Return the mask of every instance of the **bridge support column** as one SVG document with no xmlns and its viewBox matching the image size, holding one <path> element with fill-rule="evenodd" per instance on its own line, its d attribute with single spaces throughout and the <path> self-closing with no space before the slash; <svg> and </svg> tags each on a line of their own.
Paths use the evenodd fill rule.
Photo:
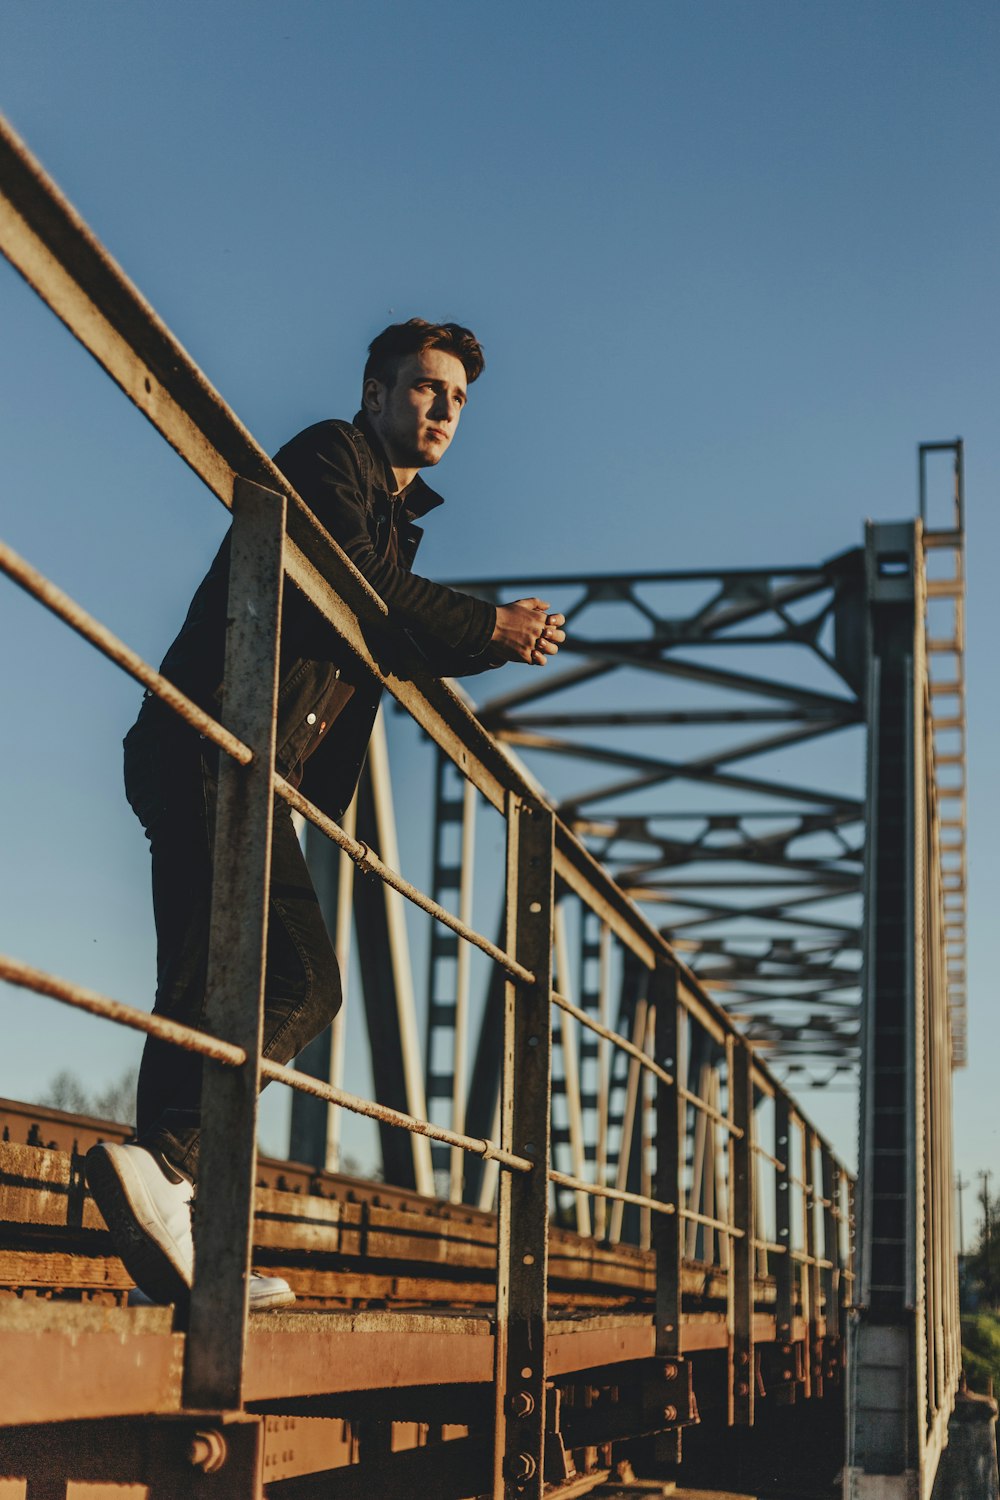
<svg viewBox="0 0 1000 1500">
<path fill-rule="evenodd" d="M 928 1272 L 947 1256 L 951 1238 L 939 1228 L 948 1205 L 936 1202 L 941 1176 L 950 1176 L 950 1123 L 929 1083 L 928 1041 L 943 1042 L 938 1022 L 948 1002 L 936 954 L 943 915 L 927 866 L 938 819 L 932 780 L 924 629 L 925 589 L 920 523 L 868 525 L 866 572 L 869 622 L 867 823 L 859 1195 L 860 1278 L 850 1319 L 847 1457 L 844 1474 L 844 1500 L 923 1500 L 930 1492 L 946 1430 L 957 1370 L 938 1388 L 932 1374 L 941 1355 L 926 1316 Z"/>
</svg>

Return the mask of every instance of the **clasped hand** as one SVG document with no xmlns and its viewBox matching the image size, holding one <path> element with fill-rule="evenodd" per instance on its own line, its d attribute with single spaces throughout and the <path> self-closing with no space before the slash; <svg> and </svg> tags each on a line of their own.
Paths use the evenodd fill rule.
<svg viewBox="0 0 1000 1500">
<path fill-rule="evenodd" d="M 550 657 L 555 655 L 566 637 L 562 627 L 565 623 L 565 616 L 560 613 L 550 613 L 548 603 L 537 598 L 525 598 L 506 605 L 498 606 L 492 644 L 496 653 L 504 659 L 542 666 Z"/>
</svg>

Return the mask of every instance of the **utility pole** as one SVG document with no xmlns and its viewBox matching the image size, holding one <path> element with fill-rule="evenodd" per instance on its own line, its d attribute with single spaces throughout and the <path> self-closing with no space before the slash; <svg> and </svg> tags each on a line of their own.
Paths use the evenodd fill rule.
<svg viewBox="0 0 1000 1500">
<path fill-rule="evenodd" d="M 979 1175 L 982 1185 L 982 1200 L 984 1220 L 985 1281 L 987 1297 L 991 1304 L 993 1300 L 993 1284 L 991 1254 L 991 1232 L 989 1182 L 993 1174 L 992 1170 L 980 1170 Z"/>
<path fill-rule="evenodd" d="M 963 1218 L 963 1191 L 970 1186 L 969 1181 L 964 1179 L 959 1171 L 955 1184 L 958 1197 L 958 1249 L 959 1257 L 965 1256 Z"/>
</svg>

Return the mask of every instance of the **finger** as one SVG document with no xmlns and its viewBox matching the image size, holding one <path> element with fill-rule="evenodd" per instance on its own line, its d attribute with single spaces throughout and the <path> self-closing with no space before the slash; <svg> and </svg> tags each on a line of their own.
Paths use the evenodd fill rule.
<svg viewBox="0 0 1000 1500">
<path fill-rule="evenodd" d="M 538 649 L 544 652 L 548 655 L 553 655 L 557 653 L 559 648 L 556 642 L 547 638 L 542 638 L 539 642 Z"/>
<path fill-rule="evenodd" d="M 565 615 L 561 613 L 549 613 L 546 618 L 546 624 L 559 627 L 565 625 L 566 621 Z"/>
</svg>

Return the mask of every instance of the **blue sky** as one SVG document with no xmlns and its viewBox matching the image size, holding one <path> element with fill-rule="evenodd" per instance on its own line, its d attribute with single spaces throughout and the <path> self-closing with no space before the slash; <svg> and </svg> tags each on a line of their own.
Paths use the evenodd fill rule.
<svg viewBox="0 0 1000 1500">
<path fill-rule="evenodd" d="M 271 450 L 310 420 L 353 413 L 364 346 L 385 322 L 417 313 L 472 323 L 489 361 L 438 481 L 451 502 L 447 524 L 430 525 L 421 564 L 433 576 L 813 562 L 861 542 L 863 521 L 913 513 L 916 442 L 961 435 L 967 440 L 971 812 L 971 1068 L 959 1078 L 960 1162 L 966 1174 L 998 1157 L 992 1096 L 993 917 L 1000 879 L 996 777 L 1000 732 L 992 666 L 998 521 L 997 318 L 1000 15 L 992 3 L 672 3 L 359 3 L 59 4 L 6 0 L 0 19 L 0 108 L 262 443 Z M 149 657 L 157 661 L 225 527 L 225 515 L 5 264 L 0 266 L 0 417 L 5 458 L 0 533 Z M 0 878 L 0 947 L 125 999 L 148 1001 L 153 963 L 143 840 L 121 799 L 118 743 L 135 710 L 136 689 L 9 588 L 0 592 L 5 713 L 0 742 L 6 856 Z M 0 995 L 7 1044 L 0 1062 L 0 1094 L 34 1096 L 64 1063 L 103 1083 L 134 1055 L 133 1041 L 25 997 Z"/>
</svg>

